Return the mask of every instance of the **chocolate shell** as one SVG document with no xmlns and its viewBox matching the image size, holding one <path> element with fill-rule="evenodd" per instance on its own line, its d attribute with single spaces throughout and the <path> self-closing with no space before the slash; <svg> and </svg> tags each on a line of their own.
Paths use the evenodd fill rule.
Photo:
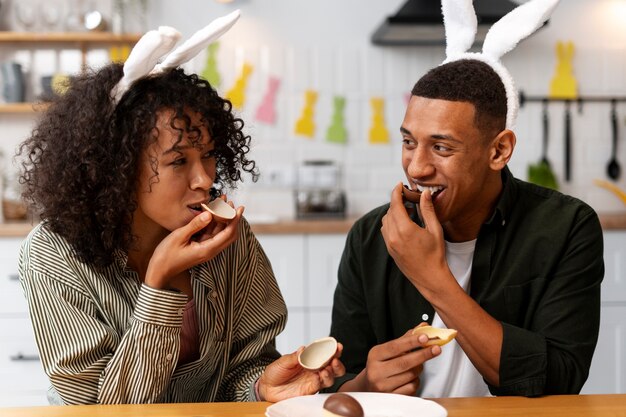
<svg viewBox="0 0 626 417">
<path fill-rule="evenodd" d="M 410 202 L 415 203 L 419 203 L 421 194 L 421 192 L 414 190 L 410 189 L 407 185 L 404 185 L 403 192 L 403 199 Z"/>
<path fill-rule="evenodd" d="M 324 410 L 325 410 L 333 415 L 344 417 L 363 417 L 364 413 L 363 409 L 358 401 L 353 397 L 347 394 L 341 393 L 336 393 L 329 396 L 325 401 L 323 405 Z"/>
</svg>

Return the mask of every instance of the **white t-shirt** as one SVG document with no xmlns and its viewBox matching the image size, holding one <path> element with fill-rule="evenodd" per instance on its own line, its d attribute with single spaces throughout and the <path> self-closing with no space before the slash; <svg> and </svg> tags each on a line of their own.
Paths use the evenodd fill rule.
<svg viewBox="0 0 626 417">
<path fill-rule="evenodd" d="M 481 375 L 476 369 L 457 342 L 454 340 L 443 347 L 440 355 L 424 363 L 423 372 L 420 379 L 420 387 L 417 392 L 417 396 L 430 398 L 443 397 L 467 397 L 490 396 L 488 388 Z M 468 293 L 470 288 L 471 269 L 476 240 L 457 243 L 446 242 L 446 258 L 450 269 L 460 286 Z M 433 327 L 445 328 L 446 326 L 436 312 L 432 322 Z"/>
</svg>

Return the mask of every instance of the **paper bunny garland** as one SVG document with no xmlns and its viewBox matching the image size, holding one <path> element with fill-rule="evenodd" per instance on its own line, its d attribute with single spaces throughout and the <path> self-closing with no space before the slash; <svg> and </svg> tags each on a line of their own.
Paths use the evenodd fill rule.
<svg viewBox="0 0 626 417">
<path fill-rule="evenodd" d="M 160 73 L 179 66 L 187 62 L 196 56 L 209 44 L 216 40 L 233 26 L 240 16 L 240 11 L 236 10 L 228 15 L 218 18 L 202 29 L 198 31 L 182 44 L 168 55 L 162 63 L 157 64 L 161 58 L 171 51 L 181 36 L 179 32 L 173 28 L 165 26 L 159 27 L 159 29 L 150 31 L 143 35 L 134 47 L 124 65 L 124 75 L 117 85 L 112 89 L 111 94 L 114 103 L 118 102 L 134 81 L 148 75 Z"/>
<path fill-rule="evenodd" d="M 506 129 L 514 129 L 519 105 L 518 95 L 512 77 L 500 60 L 502 56 L 511 50 L 522 40 L 527 37 L 543 25 L 560 0 L 531 0 L 519 6 L 503 17 L 492 26 L 488 32 L 483 44 L 482 52 L 468 52 L 474 42 L 477 30 L 477 19 L 472 0 L 442 0 L 442 10 L 447 43 L 444 63 L 465 59 L 472 59 L 481 61 L 491 66 L 503 82 L 507 97 L 507 106 Z"/>
</svg>

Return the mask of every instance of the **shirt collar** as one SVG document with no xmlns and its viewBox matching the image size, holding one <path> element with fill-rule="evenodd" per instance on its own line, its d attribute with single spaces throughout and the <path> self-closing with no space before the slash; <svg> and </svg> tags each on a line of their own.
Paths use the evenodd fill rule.
<svg viewBox="0 0 626 417">
<path fill-rule="evenodd" d="M 503 188 L 494 211 L 491 216 L 486 222 L 486 224 L 492 224 L 496 225 L 499 224 L 503 226 L 506 224 L 515 203 L 518 190 L 518 186 L 512 174 L 507 166 L 505 166 L 501 173 Z"/>
</svg>

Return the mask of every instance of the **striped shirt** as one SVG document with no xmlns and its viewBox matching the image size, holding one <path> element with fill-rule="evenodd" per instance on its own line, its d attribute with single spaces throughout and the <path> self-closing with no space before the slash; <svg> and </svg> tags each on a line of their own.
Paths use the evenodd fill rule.
<svg viewBox="0 0 626 417">
<path fill-rule="evenodd" d="M 120 250 L 115 255 L 115 261 L 104 270 L 98 271 L 78 260 L 65 240 L 42 225 L 36 226 L 23 243 L 20 250 L 19 275 L 28 302 L 31 319 L 43 367 L 51 382 L 53 394 L 57 394 L 65 404 L 240 401 L 255 400 L 254 384 L 267 365 L 280 356 L 275 348 L 275 338 L 285 326 L 287 311 L 269 262 L 246 221 L 241 219 L 238 240 L 213 259 L 191 269 L 191 279 L 198 321 L 200 359 L 178 366 L 182 320 L 188 296 L 175 292 L 150 288 L 139 281 L 138 275 L 127 266 L 127 256 Z"/>
</svg>

